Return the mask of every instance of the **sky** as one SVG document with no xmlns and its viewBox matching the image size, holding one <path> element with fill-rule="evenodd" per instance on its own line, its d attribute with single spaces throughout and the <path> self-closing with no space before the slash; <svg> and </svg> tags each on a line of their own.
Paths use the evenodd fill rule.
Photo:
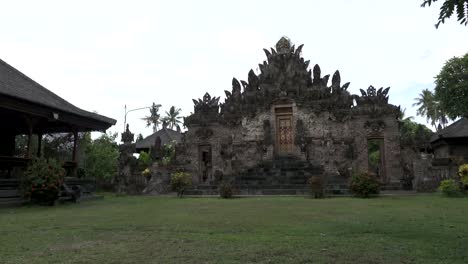
<svg viewBox="0 0 468 264">
<path fill-rule="evenodd" d="M 390 103 L 406 108 L 406 116 L 415 116 L 416 121 L 425 123 L 425 118 L 416 117 L 416 109 L 412 106 L 414 99 L 424 89 L 434 89 L 434 79 L 447 59 L 468 53 L 468 27 L 458 24 L 454 16 L 436 30 L 440 1 L 427 8 L 420 8 L 422 0 L 397 0 L 389 1 L 375 0 L 243 1 L 175 1 L 87 1 L 48 1 L 8 1 L 0 0 L 0 58 L 45 87 L 78 107 L 116 119 L 118 123 L 109 129 L 110 132 L 123 132 L 124 106 L 131 109 L 149 106 L 154 102 L 162 105 L 160 112 L 164 113 L 173 105 L 182 109 L 182 115 L 186 116 L 193 112 L 193 99 L 200 98 L 207 92 L 224 100 L 224 90 L 231 90 L 232 77 L 245 81 L 250 68 L 258 73 L 258 64 L 266 60 L 263 48 L 273 47 L 282 36 L 286 36 L 297 46 L 304 43 L 302 54 L 305 60 L 310 60 L 310 68 L 319 63 L 323 75 L 340 71 L 342 83 L 351 82 L 349 91 L 355 94 L 371 85 L 377 88 L 390 87 Z M 149 110 L 131 111 L 127 116 L 131 131 L 146 136 L 153 132 L 141 118 L 149 114 Z"/>
</svg>

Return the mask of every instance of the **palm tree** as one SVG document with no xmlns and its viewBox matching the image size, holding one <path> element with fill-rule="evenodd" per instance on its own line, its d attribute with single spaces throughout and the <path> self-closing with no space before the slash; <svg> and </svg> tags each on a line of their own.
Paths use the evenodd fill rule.
<svg viewBox="0 0 468 264">
<path fill-rule="evenodd" d="M 158 106 L 153 102 L 152 106 L 150 108 L 150 116 L 145 116 L 145 117 L 141 119 L 146 121 L 146 127 L 153 126 L 153 132 L 156 132 L 158 129 L 160 122 L 161 124 L 160 116 L 158 112 L 159 110 L 159 106 Z"/>
<path fill-rule="evenodd" d="M 402 109 L 404 110 L 400 110 L 398 117 L 398 120 L 401 121 L 411 121 L 415 118 L 412 116 L 407 117 L 405 116 L 406 108 Z"/>
<path fill-rule="evenodd" d="M 179 108 L 175 108 L 175 106 L 172 106 L 169 111 L 168 113 L 166 110 L 166 115 L 163 119 L 163 121 L 167 123 L 167 124 L 172 130 L 175 126 L 177 128 L 182 122 L 179 120 L 183 117 L 179 116 L 180 114 L 181 109 Z"/>
<path fill-rule="evenodd" d="M 426 122 L 430 121 L 431 125 L 435 127 L 437 131 L 440 124 L 441 127 L 445 127 L 449 120 L 444 112 L 440 108 L 440 103 L 436 100 L 433 92 L 425 88 L 419 95 L 419 97 L 413 99 L 416 101 L 412 106 L 418 106 L 417 115 L 421 116 L 426 117 Z"/>
</svg>

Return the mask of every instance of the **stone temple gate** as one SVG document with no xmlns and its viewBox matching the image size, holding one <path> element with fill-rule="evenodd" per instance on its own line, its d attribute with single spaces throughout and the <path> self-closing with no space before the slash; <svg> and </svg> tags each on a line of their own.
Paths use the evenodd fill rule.
<svg viewBox="0 0 468 264">
<path fill-rule="evenodd" d="M 243 193 L 289 193 L 294 194 L 305 190 L 307 179 L 314 175 L 318 175 L 324 178 L 328 191 L 339 192 L 347 188 L 348 179 L 353 171 L 370 171 L 376 173 L 387 188 L 398 188 L 401 173 L 399 130 L 397 118 L 400 108 L 388 103 L 389 88 L 377 89 L 371 86 L 366 90 L 360 90 L 360 95 L 351 94 L 347 90 L 349 83 L 342 84 L 340 74 L 337 70 L 329 80 L 330 75 L 323 76 L 318 65 L 309 70 L 309 61 L 305 61 L 301 56 L 302 45 L 296 48 L 284 37 L 276 44 L 276 48 L 264 49 L 266 60 L 259 65 L 259 76 L 250 70 L 247 81 L 232 79 L 232 91 L 225 91 L 226 97 L 224 103 L 219 103 L 219 97 L 212 97 L 207 93 L 200 99 L 194 101 L 194 113 L 184 119 L 188 130 L 184 135 L 177 156 L 178 163 L 191 173 L 196 187 L 195 192 L 208 193 L 221 180 L 230 179 Z M 372 148 L 377 150 L 377 159 L 374 151 L 370 154 Z"/>
</svg>

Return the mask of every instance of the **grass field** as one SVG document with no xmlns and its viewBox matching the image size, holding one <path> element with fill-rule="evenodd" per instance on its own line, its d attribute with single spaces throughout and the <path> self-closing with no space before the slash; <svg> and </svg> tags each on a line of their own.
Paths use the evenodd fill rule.
<svg viewBox="0 0 468 264">
<path fill-rule="evenodd" d="M 197 198 L 117 197 L 109 196 L 102 200 L 48 207 L 0 208 L 0 263 L 224 263 L 468 263 L 468 198 L 446 198 L 435 195 L 419 195 L 417 196 L 385 197 L 373 199 L 337 198 L 316 200 L 302 197 L 256 197 L 225 200 L 214 198 Z"/>
</svg>

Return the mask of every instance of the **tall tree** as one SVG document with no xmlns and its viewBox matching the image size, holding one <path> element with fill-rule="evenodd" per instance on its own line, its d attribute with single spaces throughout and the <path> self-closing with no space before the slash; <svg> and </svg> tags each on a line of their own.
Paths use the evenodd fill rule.
<svg viewBox="0 0 468 264">
<path fill-rule="evenodd" d="M 445 22 L 445 19 L 450 18 L 455 11 L 458 18 L 457 19 L 461 24 L 468 25 L 468 0 L 445 0 L 440 9 L 438 21 L 435 25 L 437 29 L 440 24 Z M 423 0 L 422 7 L 431 6 L 431 4 L 439 0 Z"/>
<path fill-rule="evenodd" d="M 426 117 L 426 122 L 430 122 L 433 127 L 437 130 L 440 124 L 441 127 L 445 127 L 448 122 L 447 116 L 440 107 L 440 103 L 437 101 L 433 92 L 425 88 L 419 95 L 419 97 L 413 99 L 416 101 L 412 106 L 418 106 L 417 115 L 421 116 Z"/>
<path fill-rule="evenodd" d="M 84 164 L 84 170 L 87 177 L 95 178 L 99 184 L 110 183 L 111 181 L 117 173 L 118 159 L 119 153 L 117 144 L 115 141 L 118 133 L 110 134 L 103 133 L 99 138 L 92 140 L 90 132 L 84 134 L 86 144 Z"/>
<path fill-rule="evenodd" d="M 452 119 L 460 117 L 468 117 L 468 52 L 463 57 L 454 57 L 448 60 L 443 67 L 440 72 L 436 77 L 435 97 L 440 103 L 440 108 Z"/>
<path fill-rule="evenodd" d="M 183 123 L 179 120 L 182 118 L 180 115 L 181 108 L 175 108 L 175 106 L 172 106 L 169 111 L 168 113 L 166 110 L 166 115 L 163 119 L 163 121 L 167 123 L 167 124 L 172 130 L 175 126 L 176 128 L 179 127 L 180 129 L 179 124 Z"/>
<path fill-rule="evenodd" d="M 146 121 L 146 126 L 148 127 L 152 126 L 153 132 L 156 132 L 158 129 L 161 122 L 159 113 L 159 106 L 158 106 L 153 102 L 152 106 L 150 108 L 150 115 L 143 118 L 142 119 Z"/>
</svg>

